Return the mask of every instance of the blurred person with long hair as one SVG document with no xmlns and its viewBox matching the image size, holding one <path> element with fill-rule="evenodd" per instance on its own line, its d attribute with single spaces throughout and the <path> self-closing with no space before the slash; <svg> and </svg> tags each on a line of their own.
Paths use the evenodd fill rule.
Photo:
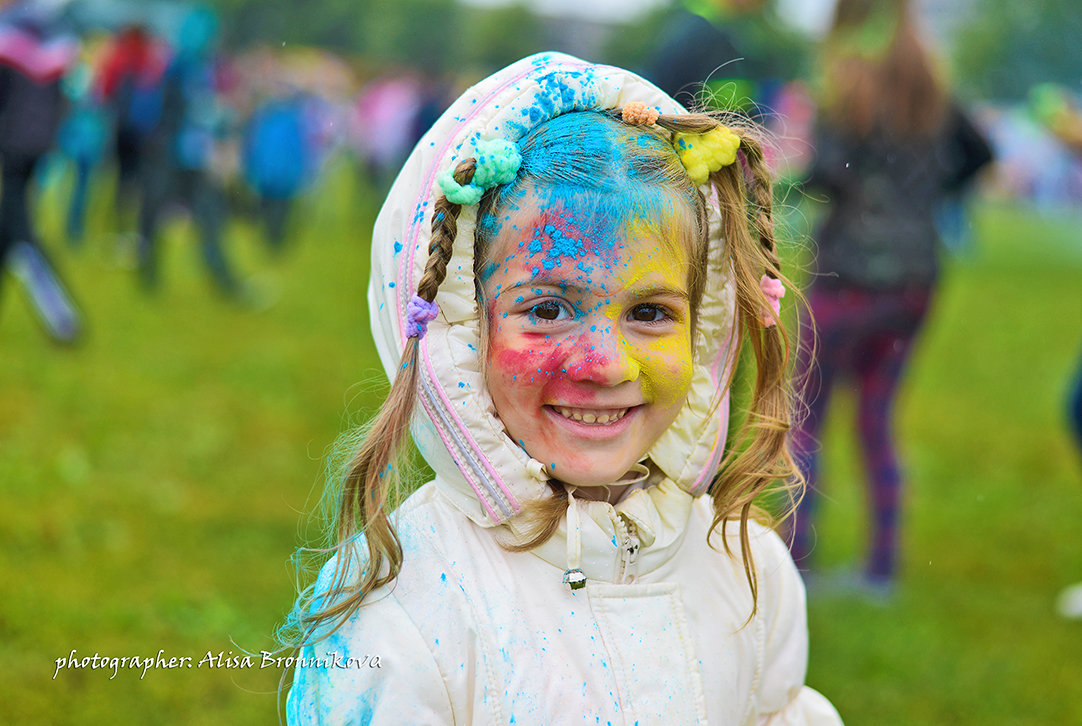
<svg viewBox="0 0 1082 726">
<path fill-rule="evenodd" d="M 953 100 L 915 26 L 906 0 L 839 0 L 832 28 L 822 47 L 823 85 L 813 165 L 807 185 L 825 196 L 829 209 L 817 233 L 817 271 L 808 296 L 818 334 L 816 351 L 807 341 L 799 364 L 806 379 L 807 415 L 794 438 L 808 487 L 796 517 L 792 548 L 796 563 L 809 570 L 815 542 L 813 517 L 819 483 L 818 440 L 833 387 L 844 379 L 851 380 L 857 391 L 857 429 L 866 477 L 870 512 L 868 554 L 863 572 L 846 583 L 872 596 L 885 597 L 892 593 L 898 568 L 898 523 L 903 481 L 892 431 L 892 407 L 914 343 L 926 317 L 938 276 L 936 214 L 944 199 L 962 187 L 992 156 L 986 142 Z"/>
</svg>

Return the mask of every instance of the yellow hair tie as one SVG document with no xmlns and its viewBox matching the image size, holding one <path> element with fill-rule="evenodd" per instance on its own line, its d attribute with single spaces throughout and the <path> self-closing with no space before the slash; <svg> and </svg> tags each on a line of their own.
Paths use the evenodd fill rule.
<svg viewBox="0 0 1082 726">
<path fill-rule="evenodd" d="M 725 126 L 719 126 L 703 133 L 675 133 L 673 140 L 674 147 L 689 176 L 696 186 L 702 185 L 707 181 L 709 174 L 735 162 L 741 139 L 740 136 Z"/>
</svg>

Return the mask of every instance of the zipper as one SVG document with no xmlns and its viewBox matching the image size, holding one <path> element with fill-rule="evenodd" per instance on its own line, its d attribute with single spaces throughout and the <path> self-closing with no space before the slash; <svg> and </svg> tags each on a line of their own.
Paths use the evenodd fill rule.
<svg viewBox="0 0 1082 726">
<path fill-rule="evenodd" d="M 617 513 L 614 523 L 619 541 L 618 546 L 620 551 L 618 556 L 616 581 L 624 585 L 634 581 L 636 574 L 637 557 L 640 546 L 640 542 L 634 522 L 622 513 Z"/>
</svg>

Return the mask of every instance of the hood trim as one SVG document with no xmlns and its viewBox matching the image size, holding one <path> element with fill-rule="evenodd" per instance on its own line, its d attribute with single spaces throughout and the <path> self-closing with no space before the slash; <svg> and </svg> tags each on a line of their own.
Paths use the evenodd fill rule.
<svg viewBox="0 0 1082 726">
<path fill-rule="evenodd" d="M 368 296 L 373 335 L 383 366 L 393 378 L 405 344 L 406 308 L 427 261 L 431 227 L 430 212 L 440 192 L 435 180 L 438 173 L 471 154 L 478 140 L 496 138 L 518 141 L 530 129 L 554 116 L 571 111 L 613 109 L 637 99 L 671 114 L 686 110 L 643 78 L 618 68 L 596 65 L 563 54 L 547 53 L 529 57 L 489 77 L 464 93 L 422 138 L 399 174 L 377 219 L 372 240 L 372 268 Z M 414 440 L 456 506 L 482 527 L 511 523 L 524 502 L 549 495 L 543 464 L 535 461 L 504 432 L 485 387 L 478 353 L 480 337 L 479 318 L 474 292 L 473 247 L 476 207 L 463 207 L 458 222 L 458 232 L 446 278 L 436 297 L 440 312 L 419 345 L 420 406 L 410 427 Z M 735 301 L 728 262 L 721 259 L 718 211 L 710 204 L 711 260 L 695 343 L 696 362 L 688 400 L 675 421 L 647 454 L 659 469 L 685 491 L 697 497 L 706 491 L 724 452 L 729 409 L 727 381 L 736 357 L 732 353 Z"/>
</svg>

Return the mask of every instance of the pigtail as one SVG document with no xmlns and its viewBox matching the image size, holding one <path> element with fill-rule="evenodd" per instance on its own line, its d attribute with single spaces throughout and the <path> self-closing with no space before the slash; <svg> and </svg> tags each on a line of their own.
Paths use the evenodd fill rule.
<svg viewBox="0 0 1082 726">
<path fill-rule="evenodd" d="M 738 139 L 734 162 L 714 165 L 707 178 L 715 193 L 721 217 L 724 254 L 732 267 L 737 306 L 737 340 L 748 341 L 755 358 L 756 372 L 747 417 L 735 442 L 731 445 L 710 489 L 715 511 L 711 531 L 720 526 L 726 551 L 731 553 L 725 531 L 728 522 L 739 518 L 742 561 L 755 605 L 749 619 L 757 610 L 758 585 L 749 541 L 748 519 L 770 519 L 756 504 L 756 499 L 777 481 L 783 481 L 790 494 L 789 515 L 795 508 L 795 495 L 804 484 L 789 447 L 793 396 L 787 371 L 790 365 L 790 339 L 764 289 L 781 284 L 794 289 L 781 273 L 773 222 L 773 189 L 762 148 L 749 129 L 731 121 L 724 127 Z M 724 125 L 708 113 L 683 115 L 659 115 L 649 120 L 674 134 L 706 134 Z"/>
<path fill-rule="evenodd" d="M 394 580 L 401 570 L 403 559 L 401 543 L 389 517 L 389 502 L 402 484 L 395 466 L 401 446 L 408 434 L 417 396 L 419 344 L 424 331 L 411 327 L 408 333 L 399 368 L 388 395 L 358 449 L 345 469 L 337 508 L 335 532 L 338 544 L 338 556 L 329 592 L 320 595 L 321 602 L 333 604 L 313 612 L 300 614 L 300 621 L 306 641 L 318 626 L 331 621 L 338 627 L 359 607 L 368 593 Z M 415 297 L 431 306 L 445 277 L 457 232 L 457 220 L 462 207 L 441 195 L 434 206 L 429 257 Z M 351 582 L 354 551 L 351 545 L 362 532 L 365 539 L 368 555 L 358 581 Z M 454 181 L 464 185 L 470 183 L 475 170 L 475 160 L 471 158 L 459 163 L 454 172 Z"/>
<path fill-rule="evenodd" d="M 728 539 L 724 537 L 726 525 L 739 513 L 742 559 L 754 602 L 757 598 L 758 586 L 751 554 L 747 523 L 750 518 L 765 516 L 755 503 L 757 498 L 777 481 L 785 482 L 791 500 L 804 483 L 791 452 L 789 439 L 793 398 L 788 372 L 790 364 L 790 339 L 763 291 L 763 283 L 768 280 L 788 282 L 781 273 L 772 214 L 772 185 L 760 142 L 742 132 L 737 162 L 710 174 L 721 207 L 726 258 L 731 262 L 734 274 L 739 332 L 738 340 L 747 340 L 755 357 L 756 373 L 746 420 L 737 439 L 729 449 L 711 489 L 715 513 L 712 529 L 721 526 L 725 548 L 729 552 Z"/>
</svg>

